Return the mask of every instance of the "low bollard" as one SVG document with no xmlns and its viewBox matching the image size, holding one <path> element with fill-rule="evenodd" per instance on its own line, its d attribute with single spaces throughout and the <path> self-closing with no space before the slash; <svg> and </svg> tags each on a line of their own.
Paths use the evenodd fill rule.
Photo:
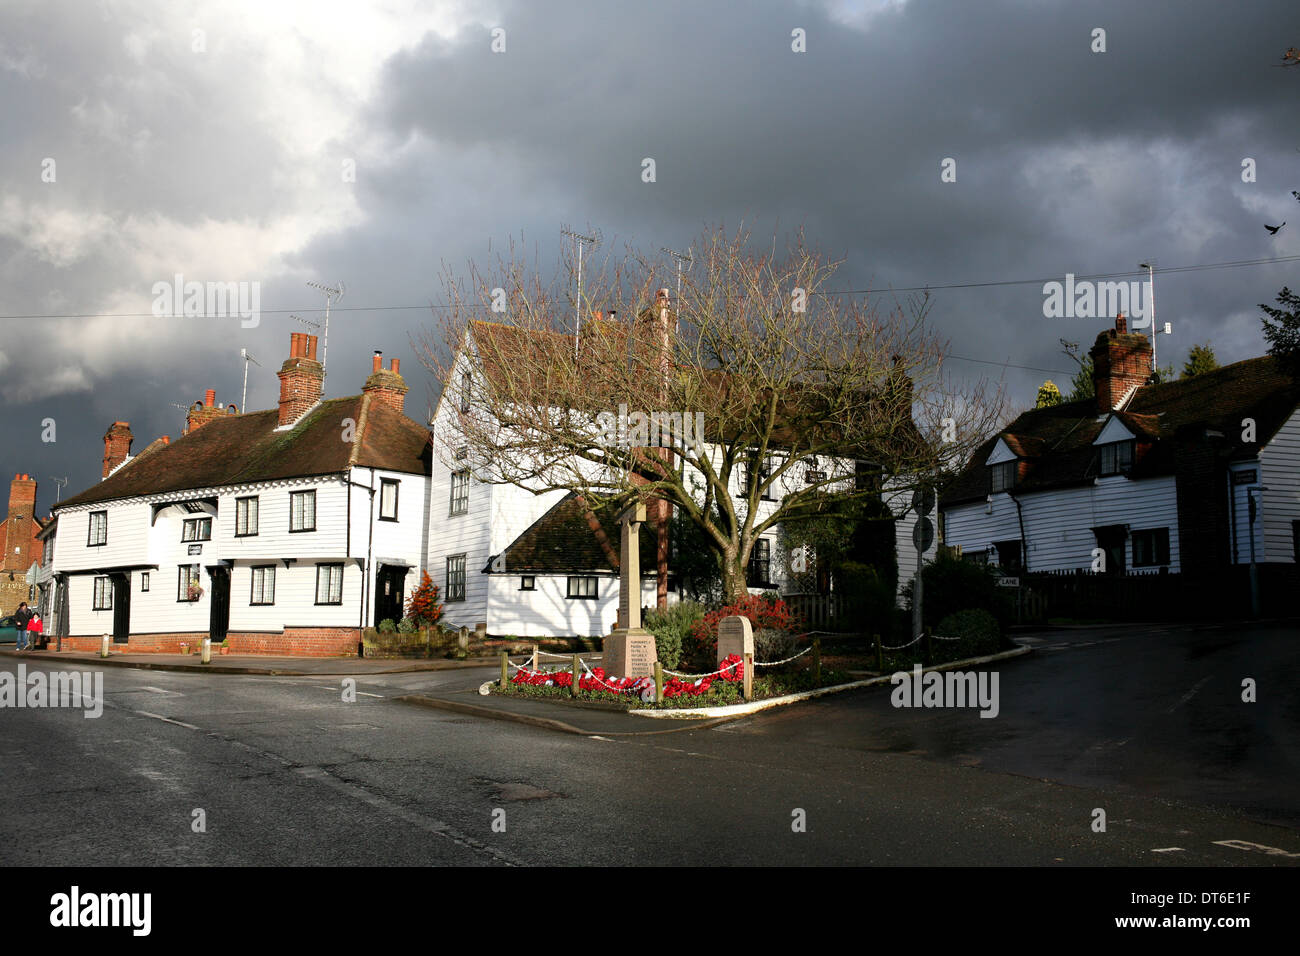
<svg viewBox="0 0 1300 956">
<path fill-rule="evenodd" d="M 532 655 L 530 669 L 535 672 L 540 671 L 540 653 L 538 645 L 534 644 L 532 647 Z"/>
<path fill-rule="evenodd" d="M 820 637 L 814 637 L 812 644 L 813 665 L 814 679 L 814 686 L 820 687 L 821 683 L 821 662 Z"/>
<path fill-rule="evenodd" d="M 742 687 L 743 698 L 747 700 L 752 700 L 753 658 L 753 653 L 745 653 L 744 657 Z"/>
<path fill-rule="evenodd" d="M 883 660 L 883 652 L 881 638 L 880 634 L 876 633 L 872 635 L 875 647 L 877 668 L 878 675 L 884 673 Z"/>
<path fill-rule="evenodd" d="M 502 651 L 500 657 L 500 686 L 503 690 L 508 684 L 508 655 L 506 651 Z"/>
<path fill-rule="evenodd" d="M 925 667 L 933 664 L 930 628 L 925 628 L 922 633 L 922 641 L 923 659 Z"/>
<path fill-rule="evenodd" d="M 103 634 L 101 639 L 100 658 L 106 658 L 109 656 L 110 636 L 107 634 Z"/>
<path fill-rule="evenodd" d="M 571 668 L 572 679 L 571 688 L 571 696 L 577 697 L 579 693 L 580 669 L 580 659 L 578 654 L 572 655 Z"/>
<path fill-rule="evenodd" d="M 664 684 L 662 666 L 660 662 L 656 661 L 654 665 L 655 697 L 656 703 L 662 704 L 664 697 Z"/>
<path fill-rule="evenodd" d="M 201 647 L 201 663 L 205 664 L 209 664 L 211 660 L 211 638 L 204 638 Z"/>
</svg>

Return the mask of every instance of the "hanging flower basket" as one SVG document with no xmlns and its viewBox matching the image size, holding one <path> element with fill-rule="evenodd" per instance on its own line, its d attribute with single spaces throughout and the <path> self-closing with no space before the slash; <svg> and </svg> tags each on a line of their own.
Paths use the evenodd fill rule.
<svg viewBox="0 0 1300 956">
<path fill-rule="evenodd" d="M 197 601 L 203 596 L 204 590 L 199 584 L 190 584 L 187 590 L 187 595 L 190 601 Z"/>
</svg>

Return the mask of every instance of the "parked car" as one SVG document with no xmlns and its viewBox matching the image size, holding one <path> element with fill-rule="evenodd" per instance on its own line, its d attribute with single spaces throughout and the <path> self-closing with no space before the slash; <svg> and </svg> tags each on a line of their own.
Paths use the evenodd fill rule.
<svg viewBox="0 0 1300 956">
<path fill-rule="evenodd" d="M 0 618 L 0 643 L 17 643 L 17 628 L 15 618 L 11 615 Z"/>
</svg>

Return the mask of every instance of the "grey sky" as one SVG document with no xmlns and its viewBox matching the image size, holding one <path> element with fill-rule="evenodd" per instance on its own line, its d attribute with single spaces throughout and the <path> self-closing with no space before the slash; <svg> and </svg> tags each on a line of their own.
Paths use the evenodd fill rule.
<svg viewBox="0 0 1300 956">
<path fill-rule="evenodd" d="M 213 387 L 220 402 L 239 402 L 242 346 L 263 362 L 249 378 L 249 408 L 272 407 L 293 323 L 281 309 L 317 319 L 323 301 L 305 282 L 345 280 L 349 291 L 331 325 L 328 394 L 356 394 L 375 348 L 404 359 L 410 414 L 422 412 L 430 389 L 407 335 L 431 324 L 428 312 L 366 309 L 437 301 L 442 262 L 458 267 L 520 236 L 549 263 L 559 250 L 561 224 L 599 227 L 610 239 L 647 248 L 684 246 L 708 224 L 748 224 L 758 236 L 804 228 L 814 245 L 846 260 L 836 284 L 844 288 L 917 286 L 1130 271 L 1151 256 L 1163 267 L 1300 254 L 1300 133 L 1295 132 L 1300 70 L 1275 66 L 1300 35 L 1293 2 L 1054 2 L 1050 0 L 616 3 L 22 2 L 8 1 L 0 14 L 0 316 L 149 313 L 155 281 L 259 281 L 263 316 L 255 329 L 231 319 L 129 317 L 0 319 L 0 475 L 28 471 L 40 480 L 40 511 L 54 502 L 51 475 L 70 475 L 70 494 L 98 479 L 104 429 L 115 419 L 130 420 L 139 447 L 161 434 L 180 435 L 185 406 Z M 1040 285 L 937 291 L 931 317 L 958 357 L 1065 370 L 1066 375 L 953 360 L 949 371 L 963 377 L 1004 377 L 1015 402 L 1028 405 L 1044 377 L 1066 387 L 1069 367 L 1057 339 L 1091 342 L 1103 321 L 1044 318 Z M 1191 344 L 1210 340 L 1225 363 L 1263 353 L 1258 305 L 1296 281 L 1296 263 L 1157 276 L 1158 318 L 1175 326 L 1159 343 L 1161 361 L 1181 364 Z M 956 159 L 957 182 L 940 182 L 943 158 Z M 641 182 L 642 158 L 655 158 L 657 182 Z M 1241 181 L 1243 158 L 1257 161 L 1257 182 Z M 57 422 L 57 442 L 41 442 L 43 419 Z M 1106 30 L 1106 52 L 1091 52 L 1093 28 Z M 792 52 L 792 29 L 806 30 L 806 53 Z M 492 28 L 505 29 L 505 53 L 492 53 Z M 45 159 L 55 160 L 55 182 L 42 181 Z M 1271 238 L 1262 225 L 1296 220 Z"/>
</svg>

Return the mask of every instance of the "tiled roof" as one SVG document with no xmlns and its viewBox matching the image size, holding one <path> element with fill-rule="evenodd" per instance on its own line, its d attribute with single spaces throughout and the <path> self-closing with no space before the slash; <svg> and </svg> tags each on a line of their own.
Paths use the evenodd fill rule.
<svg viewBox="0 0 1300 956">
<path fill-rule="evenodd" d="M 570 493 L 518 536 L 503 552 L 506 573 L 574 573 L 617 572 L 617 567 L 610 561 L 586 517 L 586 511 L 575 493 Z M 639 539 L 642 576 L 655 572 L 655 535 L 653 525 L 648 521 L 641 526 Z M 614 514 L 603 513 L 596 516 L 615 554 L 620 550 L 620 529 Z"/>
<path fill-rule="evenodd" d="M 1150 442 L 1149 450 L 1136 461 L 1131 475 L 1134 479 L 1174 473 L 1175 446 L 1180 442 L 1203 440 L 1208 429 L 1222 434 L 1220 450 L 1228 458 L 1253 458 L 1300 405 L 1300 383 L 1286 374 L 1273 358 L 1265 356 L 1228 365 L 1194 377 L 1139 388 L 1124 410 L 1114 413 L 1141 442 Z M 945 506 L 986 497 L 989 492 L 989 475 L 984 463 L 999 437 L 1030 464 L 1028 473 L 1016 486 L 1016 490 L 1027 492 L 1090 482 L 1097 474 L 1096 448 L 1092 445 L 1109 417 L 1099 413 L 1094 399 L 1024 412 L 1001 433 L 984 442 L 941 498 Z M 1255 419 L 1257 444 L 1242 443 L 1243 420 Z"/>
<path fill-rule="evenodd" d="M 425 475 L 430 474 L 431 454 L 428 429 L 367 395 L 324 400 L 289 430 L 277 432 L 278 410 L 270 410 L 220 417 L 166 445 L 155 442 L 106 479 L 82 493 L 62 501 L 60 507 L 154 494 L 307 476 L 343 473 L 352 465 Z M 349 418 L 354 423 L 355 443 L 342 440 Z"/>
</svg>

